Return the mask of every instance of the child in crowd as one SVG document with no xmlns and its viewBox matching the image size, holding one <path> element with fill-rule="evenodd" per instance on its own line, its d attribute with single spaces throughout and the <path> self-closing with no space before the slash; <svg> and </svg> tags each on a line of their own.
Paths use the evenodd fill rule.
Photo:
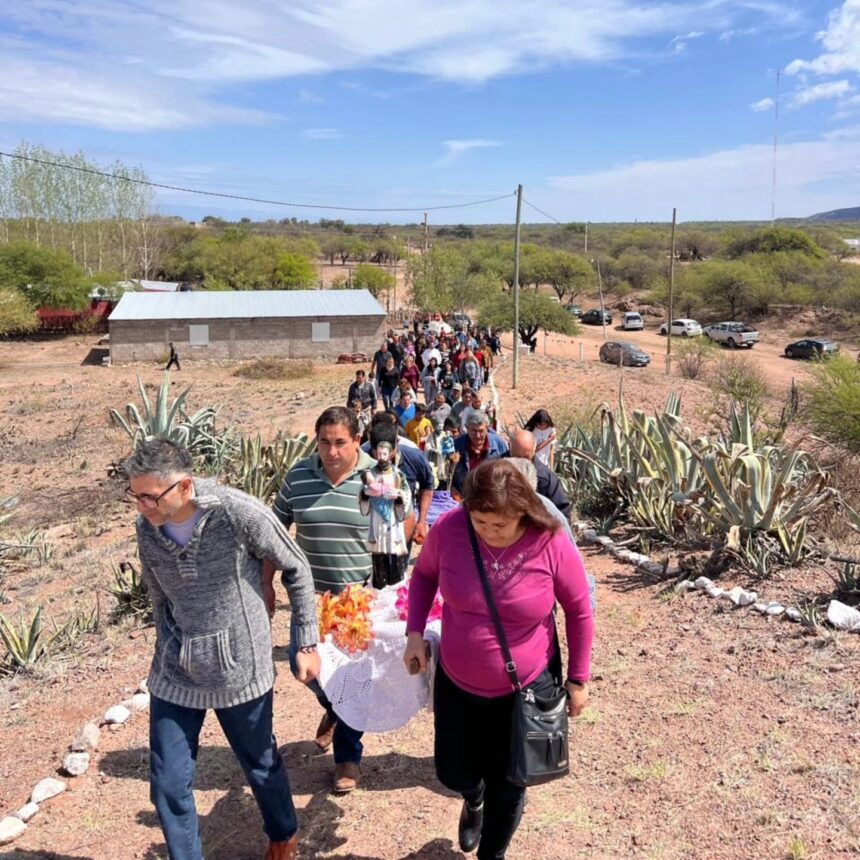
<svg viewBox="0 0 860 860">
<path fill-rule="evenodd" d="M 538 409 L 525 425 L 525 429 L 530 431 L 534 434 L 536 445 L 535 458 L 551 469 L 553 468 L 553 457 L 557 436 L 553 421 L 549 413 L 544 409 Z"/>
<path fill-rule="evenodd" d="M 418 445 L 421 450 L 425 450 L 427 437 L 432 433 L 433 429 L 432 423 L 426 416 L 426 406 L 423 404 L 415 404 L 415 417 L 407 422 L 405 426 L 406 436 L 413 442 Z"/>
</svg>

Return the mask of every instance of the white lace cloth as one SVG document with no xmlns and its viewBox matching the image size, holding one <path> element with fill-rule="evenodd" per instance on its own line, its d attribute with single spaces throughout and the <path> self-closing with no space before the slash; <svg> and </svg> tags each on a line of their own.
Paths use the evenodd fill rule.
<svg viewBox="0 0 860 860">
<path fill-rule="evenodd" d="M 403 662 L 406 639 L 406 622 L 400 620 L 396 606 L 398 585 L 378 591 L 371 606 L 371 617 L 374 636 L 367 650 L 349 654 L 337 649 L 329 634 L 318 648 L 321 658 L 320 683 L 335 712 L 347 725 L 358 730 L 378 733 L 392 731 L 405 725 L 423 708 L 429 706 L 432 687 L 432 671 L 410 676 Z M 430 622 L 424 634 L 432 649 L 431 668 L 435 663 L 440 635 L 441 621 Z"/>
</svg>

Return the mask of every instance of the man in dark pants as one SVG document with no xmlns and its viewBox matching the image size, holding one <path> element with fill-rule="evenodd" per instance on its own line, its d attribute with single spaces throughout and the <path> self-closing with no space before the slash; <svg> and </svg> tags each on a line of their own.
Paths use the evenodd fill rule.
<svg viewBox="0 0 860 860">
<path fill-rule="evenodd" d="M 265 860 L 295 860 L 298 848 L 297 821 L 288 778 L 272 729 L 274 669 L 269 609 L 275 605 L 271 577 L 263 574 L 263 560 L 285 572 L 300 652 L 297 678 L 307 684 L 319 674 L 318 633 L 312 577 L 308 562 L 272 513 L 256 499 L 212 480 L 192 478 L 192 460 L 186 449 L 164 438 L 143 442 L 124 466 L 129 479 L 128 500 L 137 504 L 137 539 L 142 576 L 152 601 L 155 632 L 155 651 L 148 679 L 150 694 L 150 791 L 172 860 L 203 860 L 193 787 L 200 732 L 208 710 L 213 710 L 252 788 L 270 842 Z"/>
<path fill-rule="evenodd" d="M 177 370 L 181 370 L 178 354 L 172 342 L 170 342 L 169 347 L 170 353 L 168 362 L 165 368 L 165 371 L 169 371 L 174 364 Z"/>
</svg>

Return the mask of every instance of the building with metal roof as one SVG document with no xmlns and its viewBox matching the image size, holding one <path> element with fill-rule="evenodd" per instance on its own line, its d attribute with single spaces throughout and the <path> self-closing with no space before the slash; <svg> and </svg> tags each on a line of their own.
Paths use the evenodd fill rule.
<svg viewBox="0 0 860 860">
<path fill-rule="evenodd" d="M 384 309 L 367 290 L 297 290 L 293 291 L 205 291 L 162 293 L 126 292 L 109 317 L 112 363 L 158 359 L 167 353 L 169 343 L 173 343 L 183 359 L 242 359 L 254 357 L 331 358 L 343 353 L 374 352 L 382 340 L 386 315 Z"/>
</svg>

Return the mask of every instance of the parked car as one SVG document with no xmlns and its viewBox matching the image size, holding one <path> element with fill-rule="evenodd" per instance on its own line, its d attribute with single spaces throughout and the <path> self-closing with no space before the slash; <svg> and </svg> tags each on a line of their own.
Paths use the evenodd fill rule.
<svg viewBox="0 0 860 860">
<path fill-rule="evenodd" d="M 689 337 L 702 335 L 703 331 L 701 325 L 695 320 L 687 318 L 679 318 L 671 321 L 671 332 L 672 336 L 678 336 Z M 667 335 L 669 324 L 667 321 L 660 325 L 659 333 L 662 335 Z"/>
<path fill-rule="evenodd" d="M 472 322 L 471 318 L 467 314 L 455 312 L 449 315 L 447 319 L 448 323 L 456 329 L 461 328 L 466 329 L 471 326 Z"/>
<path fill-rule="evenodd" d="M 790 344 L 785 347 L 784 352 L 787 357 L 803 359 L 812 358 L 826 358 L 834 355 L 839 352 L 839 346 L 834 341 L 824 338 L 808 338 L 799 340 Z"/>
<path fill-rule="evenodd" d="M 576 304 L 569 304 L 565 306 L 565 310 L 569 313 L 577 317 L 581 317 L 583 312 L 580 306 Z"/>
<path fill-rule="evenodd" d="M 592 309 L 582 314 L 581 318 L 581 322 L 588 324 L 601 325 L 605 322 L 607 324 L 611 324 L 612 320 L 612 314 L 608 311 L 603 311 L 603 313 L 598 309 Z"/>
<path fill-rule="evenodd" d="M 715 324 L 708 327 L 704 330 L 704 334 L 712 340 L 726 345 L 730 348 L 742 347 L 751 348 L 759 341 L 759 333 L 755 328 L 744 323 L 740 322 L 729 321 Z"/>
<path fill-rule="evenodd" d="M 644 329 L 644 324 L 640 314 L 636 312 L 624 312 L 622 316 L 622 328 L 625 330 L 640 330 Z"/>
<path fill-rule="evenodd" d="M 606 341 L 599 350 L 599 357 L 602 362 L 618 365 L 642 367 L 646 366 L 650 363 L 651 357 L 634 343 L 620 341 Z"/>
</svg>

